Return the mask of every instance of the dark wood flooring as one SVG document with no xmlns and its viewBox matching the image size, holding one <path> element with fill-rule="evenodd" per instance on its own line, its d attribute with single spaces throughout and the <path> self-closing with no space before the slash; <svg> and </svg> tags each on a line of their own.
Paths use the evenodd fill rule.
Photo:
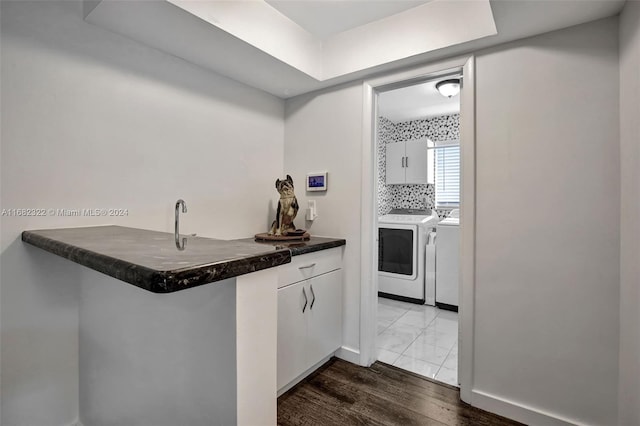
<svg viewBox="0 0 640 426">
<path fill-rule="evenodd" d="M 278 425 L 285 426 L 302 425 L 306 426 L 353 425 L 399 425 L 403 426 L 416 425 L 463 425 L 476 426 L 489 425 L 494 426 L 519 425 L 521 424 L 467 405 L 459 399 L 459 390 L 454 387 L 429 380 L 389 365 L 377 362 L 370 368 L 361 367 L 336 358 L 333 358 L 318 370 L 278 399 Z"/>
</svg>

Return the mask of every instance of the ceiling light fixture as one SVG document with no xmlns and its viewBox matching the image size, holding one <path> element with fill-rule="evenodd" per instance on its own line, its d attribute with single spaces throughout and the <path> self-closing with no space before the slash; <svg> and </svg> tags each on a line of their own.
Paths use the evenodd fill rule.
<svg viewBox="0 0 640 426">
<path fill-rule="evenodd" d="M 460 90 L 460 79 L 447 79 L 449 80 L 444 80 L 437 83 L 435 87 L 441 95 L 450 98 L 458 94 Z"/>
</svg>

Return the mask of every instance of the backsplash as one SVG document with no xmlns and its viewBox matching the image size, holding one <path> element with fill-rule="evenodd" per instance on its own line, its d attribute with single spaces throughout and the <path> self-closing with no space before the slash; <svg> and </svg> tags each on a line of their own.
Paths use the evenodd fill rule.
<svg viewBox="0 0 640 426">
<path fill-rule="evenodd" d="M 434 141 L 441 141 L 453 139 L 459 139 L 459 114 L 448 115 L 398 123 L 396 124 L 384 117 L 379 117 L 378 130 L 378 215 L 387 214 L 392 208 L 434 208 L 435 199 L 434 186 L 430 184 L 386 185 L 386 167 L 385 144 L 421 139 L 426 137 Z M 440 218 L 446 217 L 451 209 L 435 209 Z"/>
</svg>

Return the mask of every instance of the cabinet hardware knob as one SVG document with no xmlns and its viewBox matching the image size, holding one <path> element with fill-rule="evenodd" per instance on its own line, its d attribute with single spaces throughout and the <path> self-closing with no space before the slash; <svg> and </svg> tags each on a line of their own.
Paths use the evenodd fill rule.
<svg viewBox="0 0 640 426">
<path fill-rule="evenodd" d="M 302 290 L 305 301 L 302 311 L 302 313 L 304 313 L 306 309 L 308 302 L 307 296 L 305 290 L 303 286 Z"/>
<path fill-rule="evenodd" d="M 312 264 L 304 266 L 299 267 L 299 269 L 306 269 L 314 267 L 316 264 L 317 263 L 312 263 Z"/>
<path fill-rule="evenodd" d="M 310 305 L 310 310 L 312 309 L 315 302 L 316 298 L 313 288 L 312 284 L 310 284 L 310 290 L 313 297 L 312 301 Z"/>
</svg>

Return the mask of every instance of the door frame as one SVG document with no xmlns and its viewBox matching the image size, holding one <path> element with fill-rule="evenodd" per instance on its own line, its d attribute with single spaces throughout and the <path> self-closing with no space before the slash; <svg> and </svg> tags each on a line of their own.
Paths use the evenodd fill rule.
<svg viewBox="0 0 640 426">
<path fill-rule="evenodd" d="M 459 296 L 459 348 L 458 371 L 461 399 L 470 404 L 473 384 L 475 273 L 475 149 L 476 137 L 475 114 L 475 56 L 463 56 L 389 75 L 363 81 L 363 113 L 361 215 L 361 288 L 360 333 L 360 365 L 369 366 L 376 361 L 375 341 L 377 332 L 377 296 L 378 288 L 377 265 L 377 206 L 377 181 L 378 177 L 376 140 L 377 122 L 375 115 L 377 108 L 377 93 L 395 89 L 455 73 L 462 74 L 460 117 L 461 177 L 461 207 L 460 222 L 461 246 Z"/>
</svg>

